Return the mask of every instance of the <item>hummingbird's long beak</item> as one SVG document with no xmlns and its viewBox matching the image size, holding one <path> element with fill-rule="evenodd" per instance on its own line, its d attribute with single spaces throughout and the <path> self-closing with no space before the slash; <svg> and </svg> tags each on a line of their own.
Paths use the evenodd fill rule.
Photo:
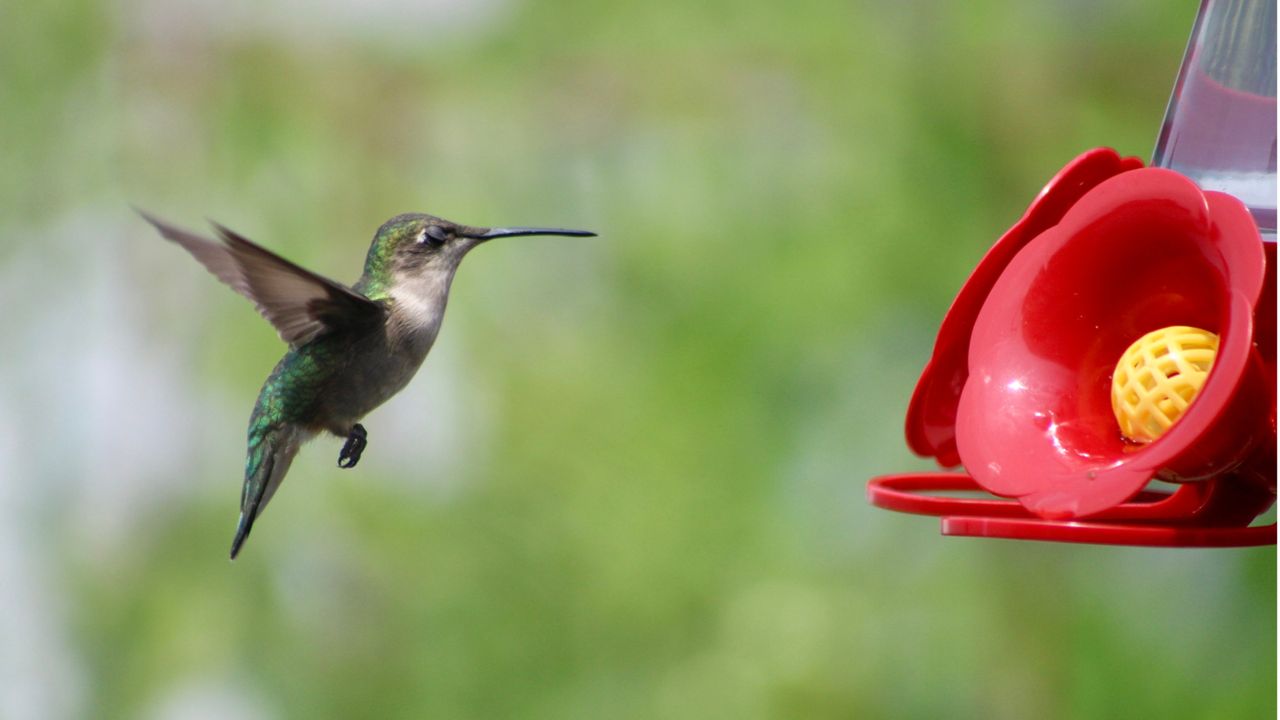
<svg viewBox="0 0 1280 720">
<path fill-rule="evenodd" d="M 488 240 L 496 238 L 543 235 L 586 237 L 592 237 L 598 234 L 589 231 L 555 228 L 515 227 L 508 228 L 478 228 L 475 234 L 466 233 L 467 236 L 483 240 Z"/>
</svg>

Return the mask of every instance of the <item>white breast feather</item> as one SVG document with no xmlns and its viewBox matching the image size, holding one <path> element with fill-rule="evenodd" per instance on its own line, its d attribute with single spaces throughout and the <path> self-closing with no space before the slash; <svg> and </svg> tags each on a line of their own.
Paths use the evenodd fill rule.
<svg viewBox="0 0 1280 720">
<path fill-rule="evenodd" d="M 390 296 L 394 303 L 394 322 L 400 326 L 400 330 L 410 336 L 415 345 L 423 342 L 429 347 L 438 333 L 443 317 L 453 273 L 441 270 L 426 272 L 395 282 Z"/>
</svg>

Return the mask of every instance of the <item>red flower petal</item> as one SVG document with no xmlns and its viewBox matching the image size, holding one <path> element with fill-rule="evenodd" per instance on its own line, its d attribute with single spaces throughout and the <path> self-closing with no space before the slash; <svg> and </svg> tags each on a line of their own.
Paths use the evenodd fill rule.
<svg viewBox="0 0 1280 720">
<path fill-rule="evenodd" d="M 992 246 L 959 292 L 941 325 L 932 357 L 923 371 L 908 408 L 906 423 L 907 442 L 913 451 L 922 456 L 935 456 L 941 466 L 950 467 L 960 464 L 955 437 L 955 425 L 958 402 L 968 374 L 967 356 L 973 324 L 992 287 L 1013 257 L 1031 240 L 1060 221 L 1063 216 L 1084 194 L 1108 178 L 1143 166 L 1138 158 L 1122 158 L 1110 148 L 1098 148 L 1084 153 L 1069 163 L 1049 182 L 1032 203 L 1023 217 Z"/>
</svg>

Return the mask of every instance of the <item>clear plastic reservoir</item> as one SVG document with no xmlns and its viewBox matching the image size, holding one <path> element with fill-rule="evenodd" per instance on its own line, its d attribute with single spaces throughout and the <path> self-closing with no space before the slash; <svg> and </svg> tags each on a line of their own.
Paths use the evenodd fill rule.
<svg viewBox="0 0 1280 720">
<path fill-rule="evenodd" d="M 1248 205 L 1261 231 L 1273 239 L 1276 230 L 1277 166 L 1276 97 L 1276 0 L 1203 0 L 1160 133 L 1152 164 L 1181 172 L 1196 181 L 1204 189 L 1228 192 Z"/>
</svg>

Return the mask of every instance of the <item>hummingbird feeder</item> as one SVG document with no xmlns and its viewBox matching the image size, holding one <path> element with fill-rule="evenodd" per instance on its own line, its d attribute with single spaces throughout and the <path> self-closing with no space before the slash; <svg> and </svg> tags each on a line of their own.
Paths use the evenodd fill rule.
<svg viewBox="0 0 1280 720">
<path fill-rule="evenodd" d="M 1244 546 L 1276 543 L 1276 524 L 1251 524 L 1276 502 L 1276 103 L 1275 0 L 1209 0 L 1202 4 L 1156 151 L 1155 168 L 1105 148 L 1088 151 L 1068 164 L 1046 185 L 1020 220 L 992 246 L 953 301 L 909 405 L 905 436 L 913 452 L 962 471 L 877 476 L 868 485 L 868 499 L 879 508 L 942 517 L 942 534 L 1086 543 L 1158 546 Z"/>
</svg>

